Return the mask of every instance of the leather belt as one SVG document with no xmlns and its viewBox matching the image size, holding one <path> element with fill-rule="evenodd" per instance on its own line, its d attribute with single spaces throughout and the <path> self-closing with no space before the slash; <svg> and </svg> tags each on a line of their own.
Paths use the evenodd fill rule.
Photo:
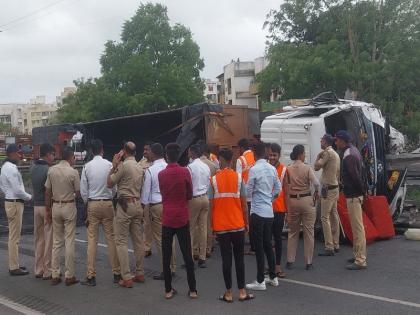
<svg viewBox="0 0 420 315">
<path fill-rule="evenodd" d="M 66 204 L 73 203 L 75 200 L 74 199 L 70 200 L 61 200 L 63 201 L 54 200 L 53 198 L 52 202 L 55 203 L 62 204 Z"/>
<path fill-rule="evenodd" d="M 135 197 L 121 197 L 118 199 L 124 199 L 125 202 L 130 203 L 134 203 L 140 200 L 139 198 Z"/>
<path fill-rule="evenodd" d="M 327 190 L 332 190 L 337 188 L 340 186 L 336 185 L 330 185 L 326 187 L 329 189 Z"/>
<path fill-rule="evenodd" d="M 149 206 L 153 206 L 160 205 L 163 203 L 161 202 L 157 202 L 159 203 L 150 203 Z"/>
<path fill-rule="evenodd" d="M 24 203 L 24 200 L 22 199 L 5 199 L 6 202 L 15 202 Z"/>
<path fill-rule="evenodd" d="M 112 201 L 112 199 L 93 199 L 89 198 L 88 201 Z"/>
<path fill-rule="evenodd" d="M 205 193 L 195 196 L 191 197 L 194 199 L 202 197 L 207 195 L 207 193 Z"/>
<path fill-rule="evenodd" d="M 306 197 L 311 196 L 311 193 L 305 193 L 305 194 L 289 195 L 290 198 L 294 198 L 294 199 Z"/>
</svg>

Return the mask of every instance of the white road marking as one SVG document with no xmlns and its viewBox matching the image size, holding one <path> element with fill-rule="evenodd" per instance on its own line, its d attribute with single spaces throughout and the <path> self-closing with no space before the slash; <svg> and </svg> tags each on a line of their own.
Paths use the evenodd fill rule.
<svg viewBox="0 0 420 315">
<path fill-rule="evenodd" d="M 105 244 L 101 243 L 97 243 L 97 246 L 106 248 L 109 247 Z M 76 242 L 84 243 L 88 243 L 87 242 L 86 240 L 79 239 L 75 239 Z M 128 249 L 128 252 L 133 253 L 134 251 L 132 249 Z"/>
<path fill-rule="evenodd" d="M 0 304 L 5 306 L 11 309 L 26 315 L 42 315 L 45 313 L 42 313 L 27 307 L 21 304 L 14 302 L 9 299 L 5 297 L 0 295 Z"/>
<path fill-rule="evenodd" d="M 420 304 L 396 299 L 388 298 L 380 296 L 363 293 L 342 289 L 321 285 L 300 281 L 289 279 L 281 279 L 282 282 L 286 282 L 305 286 L 324 290 L 339 293 L 355 296 L 371 299 L 379 301 L 385 302 L 402 305 L 418 308 L 420 308 Z"/>
</svg>

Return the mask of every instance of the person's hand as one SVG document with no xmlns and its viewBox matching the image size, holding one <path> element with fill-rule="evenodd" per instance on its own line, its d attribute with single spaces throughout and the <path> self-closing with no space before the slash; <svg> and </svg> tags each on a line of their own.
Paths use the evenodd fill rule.
<svg viewBox="0 0 420 315">
<path fill-rule="evenodd" d="M 120 162 L 123 156 L 123 151 L 118 152 L 120 153 L 115 154 L 112 161 L 113 169 L 117 169 L 116 168 Z"/>
<path fill-rule="evenodd" d="M 46 208 L 46 221 L 49 226 L 52 222 L 52 212 L 50 208 Z"/>
<path fill-rule="evenodd" d="M 315 205 L 317 201 L 318 201 L 320 197 L 319 196 L 319 192 L 317 191 L 316 190 L 313 196 L 313 200 L 314 204 Z"/>
<path fill-rule="evenodd" d="M 248 234 L 249 232 L 249 226 L 250 225 L 246 224 L 245 229 L 245 234 Z"/>
</svg>

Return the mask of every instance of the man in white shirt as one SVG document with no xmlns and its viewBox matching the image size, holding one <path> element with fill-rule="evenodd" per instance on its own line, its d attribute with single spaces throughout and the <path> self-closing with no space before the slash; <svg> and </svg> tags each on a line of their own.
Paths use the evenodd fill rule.
<svg viewBox="0 0 420 315">
<path fill-rule="evenodd" d="M 21 160 L 18 146 L 15 144 L 10 144 L 6 149 L 7 158 L 4 163 L 1 169 L 0 180 L 0 186 L 5 196 L 5 210 L 8 221 L 9 233 L 8 244 L 9 266 L 9 273 L 13 276 L 26 275 L 29 273 L 25 267 L 19 265 L 18 250 L 21 233 L 22 222 L 24 206 L 24 201 L 28 201 L 31 200 L 32 196 L 25 192 L 22 177 L 17 167 L 17 163 Z"/>
<path fill-rule="evenodd" d="M 113 227 L 114 213 L 114 209 L 112 200 L 116 190 L 107 187 L 107 175 L 112 167 L 112 163 L 103 158 L 103 142 L 97 138 L 91 141 L 91 147 L 94 158 L 84 166 L 81 177 L 80 188 L 80 193 L 83 200 L 87 207 L 87 235 L 88 239 L 87 256 L 87 275 L 85 281 L 81 281 L 81 285 L 96 286 L 96 271 L 95 266 L 99 224 L 102 225 L 108 247 L 109 258 L 114 277 L 114 283 L 118 283 L 121 278 L 121 272 L 116 250 Z"/>
<path fill-rule="evenodd" d="M 206 268 L 205 259 L 206 261 L 207 235 L 207 225 L 209 206 L 209 201 L 207 193 L 210 182 L 210 168 L 200 160 L 201 155 L 201 148 L 199 144 L 195 144 L 190 147 L 189 152 L 189 156 L 192 161 L 188 166 L 192 178 L 193 190 L 193 198 L 189 201 L 190 222 L 190 226 L 195 227 L 197 229 L 194 234 L 194 228 L 191 229 L 191 234 L 192 244 L 196 243 L 194 237 L 198 237 L 198 243 L 197 241 L 199 251 L 198 258 L 198 266 L 201 268 Z"/>
<path fill-rule="evenodd" d="M 159 143 L 155 143 L 150 146 L 150 158 L 152 162 L 151 166 L 145 170 L 145 177 L 141 194 L 141 202 L 144 208 L 149 206 L 149 212 L 152 235 L 161 259 L 161 267 L 162 265 L 162 214 L 163 208 L 162 201 L 162 197 L 159 186 L 158 174 L 167 167 L 167 164 L 163 157 L 164 153 L 163 146 Z M 171 272 L 174 274 L 176 270 L 175 253 L 175 247 L 173 242 L 171 266 Z M 163 271 L 160 275 L 154 275 L 153 279 L 158 280 L 164 280 Z"/>
</svg>

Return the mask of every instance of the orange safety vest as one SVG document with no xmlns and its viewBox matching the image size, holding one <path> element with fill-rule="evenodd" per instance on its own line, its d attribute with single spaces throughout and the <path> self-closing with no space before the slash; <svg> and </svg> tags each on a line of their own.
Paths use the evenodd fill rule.
<svg viewBox="0 0 420 315">
<path fill-rule="evenodd" d="M 239 230 L 245 227 L 240 197 L 240 192 L 242 180 L 242 176 L 229 168 L 225 168 L 211 178 L 211 183 L 214 193 L 212 212 L 212 223 L 213 231 L 218 232 L 237 230 Z"/>
<path fill-rule="evenodd" d="M 244 152 L 242 156 L 239 157 L 242 167 L 242 177 L 245 183 L 247 183 L 249 178 L 249 171 L 252 166 L 254 166 L 255 162 L 255 160 L 253 152 L 250 150 L 248 150 Z"/>
<path fill-rule="evenodd" d="M 283 213 L 287 211 L 285 201 L 284 190 L 282 190 L 278 196 L 273 202 L 273 208 L 274 212 L 278 212 Z M 276 168 L 281 184 L 283 184 L 283 182 L 286 172 L 287 167 L 280 163 L 279 164 Z"/>
</svg>

